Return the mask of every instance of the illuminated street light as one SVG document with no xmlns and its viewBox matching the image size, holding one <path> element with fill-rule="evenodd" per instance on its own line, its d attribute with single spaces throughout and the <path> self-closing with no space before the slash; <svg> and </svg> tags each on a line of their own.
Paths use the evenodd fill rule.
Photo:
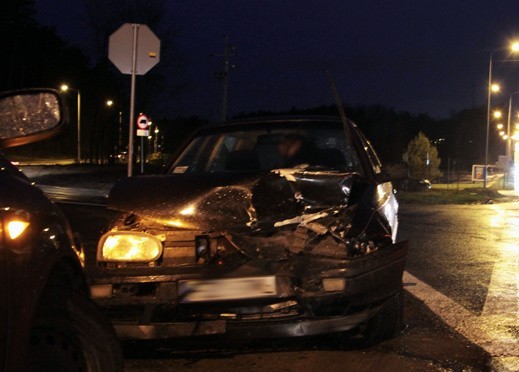
<svg viewBox="0 0 519 372">
<path fill-rule="evenodd" d="M 76 161 L 79 165 L 81 162 L 81 94 L 79 90 L 80 89 L 74 89 L 70 88 L 68 84 L 61 84 L 60 89 L 61 92 L 65 93 L 69 91 L 70 90 L 74 90 L 77 94 L 77 156 Z"/>
<path fill-rule="evenodd" d="M 107 106 L 110 107 L 112 106 L 114 102 L 112 101 L 114 100 L 107 100 L 106 103 Z"/>
<path fill-rule="evenodd" d="M 502 117 L 502 112 L 498 110 L 497 110 L 493 112 L 493 117 L 498 119 Z"/>
<path fill-rule="evenodd" d="M 514 95 L 519 94 L 519 91 L 515 91 L 509 95 L 508 112 L 507 128 L 506 132 L 507 136 L 506 151 L 506 157 L 509 164 L 512 159 L 512 152 L 511 131 L 512 109 L 512 99 Z"/>
<path fill-rule="evenodd" d="M 488 187 L 487 186 L 487 175 L 488 159 L 489 145 L 490 123 L 491 97 L 492 92 L 496 92 L 494 85 L 492 82 L 492 74 L 493 54 L 499 50 L 495 50 L 490 52 L 489 57 L 488 87 L 487 106 L 487 119 L 486 128 L 485 151 L 485 156 L 484 179 L 484 188 Z M 510 51 L 515 54 L 519 52 L 519 43 L 513 42 L 510 46 Z"/>
<path fill-rule="evenodd" d="M 509 136 L 505 134 L 506 135 L 504 135 L 501 137 L 505 140 L 508 140 Z"/>
<path fill-rule="evenodd" d="M 491 91 L 494 93 L 496 93 L 500 91 L 500 85 L 495 83 L 491 85 Z"/>
<path fill-rule="evenodd" d="M 497 124 L 497 129 L 499 130 L 503 129 L 504 125 L 502 123 L 498 123 L 500 124 Z"/>
</svg>

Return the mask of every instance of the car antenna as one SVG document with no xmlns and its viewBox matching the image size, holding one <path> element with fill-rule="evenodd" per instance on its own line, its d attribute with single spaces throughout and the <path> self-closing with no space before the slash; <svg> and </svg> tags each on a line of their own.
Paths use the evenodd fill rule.
<svg viewBox="0 0 519 372">
<path fill-rule="evenodd" d="M 353 142 L 353 137 L 351 131 L 351 125 L 347 118 L 345 114 L 344 107 L 340 98 L 333 78 L 329 70 L 326 71 L 327 76 L 334 98 L 341 120 L 348 139 L 352 148 L 355 148 Z"/>
</svg>

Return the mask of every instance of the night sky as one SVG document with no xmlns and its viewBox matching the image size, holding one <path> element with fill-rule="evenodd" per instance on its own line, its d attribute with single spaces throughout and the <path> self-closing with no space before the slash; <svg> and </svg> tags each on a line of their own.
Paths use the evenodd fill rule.
<svg viewBox="0 0 519 372">
<path fill-rule="evenodd" d="M 170 0 L 167 18 L 179 32 L 175 40 L 186 62 L 185 76 L 192 82 L 183 95 L 172 104 L 172 115 L 198 115 L 215 119 L 220 103 L 220 83 L 214 76 L 222 64 L 220 59 L 209 54 L 223 52 L 225 33 L 236 47 L 237 56 L 232 59 L 235 69 L 231 71 L 229 93 L 229 114 L 260 110 L 287 110 L 292 107 L 303 108 L 332 104 L 333 100 L 324 70 L 331 69 L 343 100 L 349 104 L 380 104 L 415 113 L 427 113 L 436 117 L 444 117 L 453 111 L 485 103 L 489 52 L 507 45 L 519 32 L 519 0 L 482 1 L 430 0 L 389 1 L 377 0 L 290 1 L 286 0 L 211 0 Z M 82 22 L 82 2 L 78 0 L 36 0 L 39 22 L 56 27 L 61 37 L 86 49 L 88 36 Z M 501 80 L 510 92 L 519 88 L 519 63 L 496 63 L 496 80 Z M 508 57 L 503 52 L 498 59 Z"/>
</svg>

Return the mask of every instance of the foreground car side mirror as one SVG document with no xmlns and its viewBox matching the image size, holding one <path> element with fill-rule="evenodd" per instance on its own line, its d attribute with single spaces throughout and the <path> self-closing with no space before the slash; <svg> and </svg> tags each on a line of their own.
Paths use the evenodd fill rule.
<svg viewBox="0 0 519 372">
<path fill-rule="evenodd" d="M 46 139 L 51 137 L 58 133 L 64 127 L 65 110 L 60 96 L 57 91 L 50 89 L 28 89 L 23 90 L 0 93 L 0 148 L 12 147 L 26 144 Z"/>
</svg>

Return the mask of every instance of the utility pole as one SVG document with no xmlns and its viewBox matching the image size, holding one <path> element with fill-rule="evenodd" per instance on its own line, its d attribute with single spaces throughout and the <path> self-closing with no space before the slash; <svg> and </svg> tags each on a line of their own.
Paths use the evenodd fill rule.
<svg viewBox="0 0 519 372">
<path fill-rule="evenodd" d="M 223 56 L 223 70 L 218 76 L 222 81 L 222 98 L 220 118 L 221 123 L 227 121 L 228 96 L 228 85 L 229 71 L 231 66 L 230 63 L 230 57 L 234 56 L 234 51 L 235 47 L 236 46 L 229 44 L 227 35 L 224 36 L 225 41 L 225 45 L 224 54 L 211 54 L 217 56 Z"/>
<path fill-rule="evenodd" d="M 118 116 L 118 142 L 116 152 L 118 156 L 122 151 L 122 111 L 119 111 Z"/>
</svg>

